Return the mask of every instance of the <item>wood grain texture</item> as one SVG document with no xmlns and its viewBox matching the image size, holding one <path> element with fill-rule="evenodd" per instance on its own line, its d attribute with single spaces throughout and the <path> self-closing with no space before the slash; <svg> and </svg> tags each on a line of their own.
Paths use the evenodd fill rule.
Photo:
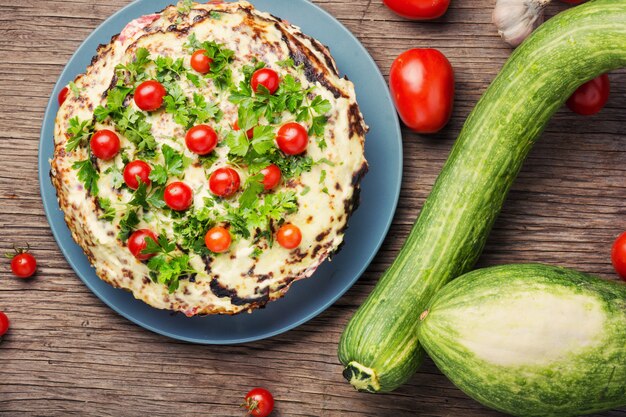
<svg viewBox="0 0 626 417">
<path fill-rule="evenodd" d="M 409 383 L 388 396 L 357 393 L 343 380 L 336 356 L 337 341 L 348 319 L 371 290 L 381 272 L 390 264 L 408 233 L 468 113 L 511 52 L 499 38 L 489 20 L 494 0 L 455 0 L 442 20 L 422 23 L 410 22 L 393 15 L 379 0 L 319 0 L 315 1 L 343 22 L 366 46 L 386 76 L 394 56 L 411 47 L 436 47 L 446 54 L 456 70 L 456 107 L 450 124 L 438 135 L 423 137 L 404 130 L 404 183 L 395 221 L 381 250 L 359 282 L 330 309 L 301 327 L 272 339 L 241 346 L 200 346 L 174 341 L 139 328 L 111 311 L 83 285 L 66 263 L 52 236 L 41 205 L 37 176 L 38 137 L 44 109 L 56 79 L 74 50 L 95 27 L 128 1 L 122 0 L 52 0 L 44 2 L 0 0 L 0 227 L 3 237 L 0 249 L 9 251 L 13 243 L 29 241 L 40 263 L 37 278 L 26 282 L 11 277 L 7 260 L 0 266 L 0 306 L 12 319 L 12 329 L 0 346 L 0 416 L 58 416 L 81 415 L 108 416 L 242 416 L 237 406 L 249 388 L 262 385 L 274 392 L 277 402 L 275 416 L 498 416 L 462 394 L 428 361 Z M 479 266 L 531 261 L 562 265 L 615 280 L 608 253 L 614 237 L 626 228 L 626 139 L 623 134 L 626 104 L 626 70 L 611 73 L 611 98 L 599 115 L 583 118 L 563 109 L 554 117 L 519 177 L 490 238 Z M 549 16 L 567 7 L 561 4 L 549 6 Z M 626 416 L 626 410 L 615 410 L 602 416 Z"/>
</svg>

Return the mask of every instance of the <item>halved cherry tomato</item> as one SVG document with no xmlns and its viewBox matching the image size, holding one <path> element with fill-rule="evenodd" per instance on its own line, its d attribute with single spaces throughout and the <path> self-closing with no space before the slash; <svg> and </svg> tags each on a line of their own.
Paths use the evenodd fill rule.
<svg viewBox="0 0 626 417">
<path fill-rule="evenodd" d="M 191 188 L 183 182 L 178 181 L 168 184 L 164 191 L 164 200 L 167 206 L 176 211 L 183 211 L 188 209 L 193 204 L 193 192 Z"/>
<path fill-rule="evenodd" d="M 192 55 L 190 63 L 192 68 L 196 71 L 202 74 L 207 74 L 210 70 L 211 65 L 213 61 L 211 58 L 206 55 L 206 50 L 201 49 L 195 51 Z"/>
<path fill-rule="evenodd" d="M 602 75 L 591 80 L 581 85 L 570 97 L 567 101 L 566 104 L 572 111 L 581 115 L 592 115 L 598 113 L 605 105 L 608 100 L 610 88 L 610 82 L 607 74 L 602 74 Z"/>
<path fill-rule="evenodd" d="M 232 240 L 231 236 L 229 232 L 226 228 L 219 226 L 215 226 L 207 231 L 205 238 L 205 244 L 207 248 L 211 251 L 215 253 L 222 253 L 228 250 L 231 244 Z"/>
<path fill-rule="evenodd" d="M 280 79 L 278 74 L 274 70 L 267 68 L 261 68 L 253 73 L 251 80 L 251 86 L 254 92 L 258 94 L 258 89 L 259 85 L 264 86 L 268 90 L 270 94 L 274 94 L 277 90 L 280 83 Z"/>
<path fill-rule="evenodd" d="M 262 181 L 265 190 L 269 190 L 275 188 L 279 183 L 281 179 L 281 172 L 279 167 L 274 164 L 271 164 L 264 168 L 260 172 L 264 176 Z"/>
<path fill-rule="evenodd" d="M 408 19 L 417 20 L 428 20 L 437 18 L 443 15 L 449 7 L 450 0 L 383 0 L 384 4 L 397 14 Z"/>
<path fill-rule="evenodd" d="M 149 177 L 151 170 L 150 165 L 143 161 L 139 160 L 134 161 L 130 162 L 125 166 L 123 173 L 123 177 L 126 184 L 131 189 L 135 190 L 139 187 L 139 183 L 142 182 L 149 186 L 151 183 Z"/>
<path fill-rule="evenodd" d="M 158 109 L 162 106 L 166 91 L 162 84 L 155 80 L 149 80 L 141 83 L 136 89 L 134 95 L 134 100 L 136 104 L 141 110 L 148 111 L 153 111 Z"/>
<path fill-rule="evenodd" d="M 120 140 L 118 135 L 114 132 L 108 129 L 103 129 L 94 133 L 91 138 L 90 143 L 92 153 L 98 158 L 104 160 L 109 160 L 115 157 L 118 153 L 120 149 Z"/>
<path fill-rule="evenodd" d="M 611 254 L 612 263 L 616 271 L 620 277 L 624 280 L 626 280 L 626 231 L 618 236 L 614 243 L 612 247 Z"/>
<path fill-rule="evenodd" d="M 212 193 L 220 197 L 228 197 L 236 193 L 240 186 L 240 178 L 238 172 L 229 167 L 223 167 L 214 170 L 209 179 L 209 188 Z"/>
<path fill-rule="evenodd" d="M 127 246 L 130 252 L 139 260 L 146 260 L 156 255 L 156 253 L 141 253 L 147 246 L 146 238 L 151 238 L 154 242 L 158 242 L 157 237 L 151 230 L 147 229 L 139 229 L 131 234 L 127 242 Z"/>
<path fill-rule="evenodd" d="M 62 105 L 69 95 L 69 89 L 67 86 L 60 90 L 57 98 L 58 100 L 59 105 Z"/>
<path fill-rule="evenodd" d="M 254 134 L 254 128 L 251 128 L 246 131 L 246 135 L 248 139 L 252 139 Z M 233 125 L 233 130 L 238 131 L 240 130 L 240 128 L 238 124 L 238 120 L 237 119 Z"/>
<path fill-rule="evenodd" d="M 274 399 L 271 393 L 267 390 L 263 388 L 254 388 L 247 393 L 245 397 L 245 402 L 243 406 L 248 411 L 247 414 L 254 417 L 268 417 L 273 410 L 274 406 Z"/>
<path fill-rule="evenodd" d="M 394 103 L 402 121 L 412 130 L 419 133 L 434 133 L 444 127 L 449 120 L 452 112 L 454 95 L 454 75 L 452 67 L 444 55 L 436 49 L 411 49 L 401 54 L 393 63 L 391 67 L 389 80 L 391 93 Z"/>
<path fill-rule="evenodd" d="M 10 322 L 8 317 L 4 312 L 0 311 L 0 337 L 4 336 L 7 332 L 10 326 Z"/>
<path fill-rule="evenodd" d="M 299 246 L 302 239 L 302 235 L 300 230 L 297 226 L 287 223 L 282 226 L 278 229 L 276 238 L 279 244 L 283 247 L 287 249 L 293 249 Z"/>
<path fill-rule="evenodd" d="M 15 248 L 16 253 L 11 259 L 11 269 L 14 275 L 20 278 L 28 278 L 35 274 L 37 268 L 37 264 L 36 259 L 32 254 L 28 252 L 28 248 Z"/>
<path fill-rule="evenodd" d="M 204 155 L 208 154 L 214 150 L 217 144 L 218 140 L 217 134 L 213 128 L 205 124 L 201 124 L 193 127 L 185 134 L 185 141 L 186 145 L 189 150 L 199 155 Z"/>
<path fill-rule="evenodd" d="M 295 122 L 289 122 L 280 127 L 277 134 L 276 139 L 278 147 L 287 155 L 295 155 L 303 153 L 306 149 L 308 145 L 308 132 L 303 126 Z"/>
</svg>

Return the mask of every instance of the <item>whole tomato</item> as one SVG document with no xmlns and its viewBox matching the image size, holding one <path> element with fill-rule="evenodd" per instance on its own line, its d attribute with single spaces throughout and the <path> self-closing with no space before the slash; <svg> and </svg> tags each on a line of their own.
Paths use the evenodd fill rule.
<svg viewBox="0 0 626 417">
<path fill-rule="evenodd" d="M 397 14 L 408 19 L 417 20 L 424 20 L 435 19 L 443 15 L 449 6 L 450 0 L 383 0 L 385 5 Z"/>
<path fill-rule="evenodd" d="M 622 279 L 626 281 L 626 231 L 625 233 L 620 234 L 614 242 L 612 247 L 611 254 L 612 263 L 617 273 Z"/>
<path fill-rule="evenodd" d="M 610 82 L 607 74 L 603 74 L 579 86 L 566 102 L 566 105 L 574 112 L 581 115 L 592 115 L 598 113 L 605 105 L 608 100 L 610 91 Z"/>
<path fill-rule="evenodd" d="M 419 133 L 433 133 L 438 131 L 446 125 L 450 118 L 452 112 L 454 95 L 454 73 L 451 64 L 443 54 L 435 49 L 411 49 L 398 56 L 391 66 L 389 82 L 392 97 L 399 115 L 403 122 L 412 130 Z"/>
</svg>

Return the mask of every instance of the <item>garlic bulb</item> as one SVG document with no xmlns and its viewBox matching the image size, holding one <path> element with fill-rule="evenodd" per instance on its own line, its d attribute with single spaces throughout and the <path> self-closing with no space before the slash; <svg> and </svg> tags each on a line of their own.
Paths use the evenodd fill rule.
<svg viewBox="0 0 626 417">
<path fill-rule="evenodd" d="M 552 0 L 496 0 L 496 5 L 493 12 L 492 19 L 498 30 L 498 32 L 505 42 L 514 47 L 518 45 L 537 27 L 543 22 L 543 12 L 545 8 Z"/>
</svg>

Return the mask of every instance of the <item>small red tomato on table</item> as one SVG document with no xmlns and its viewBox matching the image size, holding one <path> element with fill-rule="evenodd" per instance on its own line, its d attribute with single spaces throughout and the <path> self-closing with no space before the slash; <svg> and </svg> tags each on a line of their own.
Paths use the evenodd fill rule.
<svg viewBox="0 0 626 417">
<path fill-rule="evenodd" d="M 418 133 L 435 133 L 444 127 L 449 120 L 452 112 L 454 95 L 454 73 L 451 64 L 441 52 L 435 49 L 411 49 L 398 56 L 391 66 L 389 81 L 391 94 L 396 108 L 400 117 L 406 126 Z"/>
<path fill-rule="evenodd" d="M 605 105 L 608 100 L 610 89 L 609 79 L 607 74 L 602 74 L 602 75 L 591 80 L 579 86 L 566 102 L 566 105 L 574 112 L 581 115 L 592 115 L 598 113 Z"/>
<path fill-rule="evenodd" d="M 612 247 L 611 256 L 612 263 L 617 273 L 622 279 L 626 281 L 626 231 L 618 236 L 614 243 Z"/>
<path fill-rule="evenodd" d="M 14 275 L 20 278 L 28 278 L 35 274 L 37 267 L 37 263 L 35 258 L 29 251 L 30 247 L 28 244 L 26 248 L 14 246 L 15 253 L 7 253 L 5 256 L 11 260 L 11 269 Z"/>
<path fill-rule="evenodd" d="M 450 0 L 383 0 L 385 5 L 397 14 L 408 19 L 415 20 L 426 20 L 435 19 L 443 15 L 449 7 Z"/>
<path fill-rule="evenodd" d="M 4 312 L 0 311 L 0 340 L 7 332 L 10 326 L 10 322 L 8 317 Z"/>
<path fill-rule="evenodd" d="M 254 388 L 247 393 L 245 397 L 245 402 L 242 406 L 248 411 L 247 414 L 254 417 L 268 417 L 273 410 L 274 406 L 274 399 L 271 393 L 267 390 L 263 388 Z"/>
</svg>

